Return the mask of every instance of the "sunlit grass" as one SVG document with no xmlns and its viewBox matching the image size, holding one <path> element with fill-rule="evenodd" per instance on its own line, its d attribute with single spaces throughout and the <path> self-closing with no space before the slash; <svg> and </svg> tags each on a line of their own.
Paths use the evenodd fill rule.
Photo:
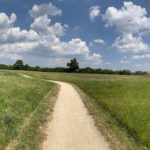
<svg viewBox="0 0 150 150">
<path fill-rule="evenodd" d="M 55 80 L 59 80 L 68 82 L 72 83 L 76 85 L 82 89 L 86 94 L 95 99 L 96 103 L 97 103 L 98 107 L 102 107 L 108 111 L 117 121 L 119 123 L 120 127 L 125 128 L 130 136 L 134 137 L 134 138 L 137 142 L 138 143 L 145 145 L 149 148 L 150 148 L 150 77 L 148 76 L 125 76 L 113 75 L 81 74 L 76 74 L 54 73 L 49 73 L 25 72 L 27 73 L 37 77 L 50 79 Z"/>
<path fill-rule="evenodd" d="M 26 127 L 27 128 L 31 131 L 27 135 L 33 138 L 35 136 L 38 129 L 39 122 L 41 121 L 42 117 L 42 114 L 38 114 L 44 112 L 41 107 L 43 107 L 47 108 L 43 105 L 48 102 L 44 99 L 45 94 L 49 91 L 54 89 L 54 85 L 53 83 L 49 83 L 45 81 L 41 81 L 36 79 L 27 79 L 15 74 L 6 72 L 0 72 L 0 150 L 4 150 L 6 146 L 14 140 L 22 140 L 23 136 L 25 136 L 25 135 L 27 131 Z M 24 144 L 19 143 L 23 147 L 25 143 L 26 145 L 31 146 L 28 142 L 32 142 L 35 140 L 28 137 L 29 140 L 25 141 L 26 139 L 25 137 L 23 142 Z M 33 120 L 35 121 L 37 125 L 31 125 Z M 41 118 L 38 118 L 38 116 L 41 116 Z M 34 120 L 37 119 L 36 121 Z"/>
</svg>

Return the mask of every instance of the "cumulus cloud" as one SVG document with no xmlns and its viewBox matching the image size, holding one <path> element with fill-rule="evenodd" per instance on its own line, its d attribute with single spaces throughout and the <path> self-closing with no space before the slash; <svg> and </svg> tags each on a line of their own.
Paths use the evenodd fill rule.
<svg viewBox="0 0 150 150">
<path fill-rule="evenodd" d="M 50 17 L 49 19 L 47 15 L 43 15 L 45 16 L 41 16 L 37 18 L 36 17 L 34 21 L 31 25 L 31 29 L 33 29 L 35 31 L 41 33 L 39 34 L 43 33 L 44 33 L 44 34 L 49 32 L 49 28 L 51 21 Z"/>
<path fill-rule="evenodd" d="M 97 44 L 104 44 L 106 42 L 102 39 L 94 39 L 93 42 Z"/>
<path fill-rule="evenodd" d="M 98 5 L 94 5 L 96 6 L 93 6 L 90 8 L 89 17 L 91 21 L 94 21 L 96 17 L 100 16 L 100 7 Z"/>
<path fill-rule="evenodd" d="M 95 39 L 88 44 L 91 46 L 91 47 L 99 45 L 104 45 L 105 43 L 105 41 L 104 40 L 99 38 L 100 39 Z"/>
<path fill-rule="evenodd" d="M 73 39 L 68 42 L 64 42 L 60 43 L 61 48 L 60 51 L 61 53 L 66 55 L 67 54 L 73 55 L 78 54 L 85 54 L 85 56 L 88 52 L 89 54 L 89 48 L 87 46 L 86 42 L 81 40 L 82 39 Z"/>
<path fill-rule="evenodd" d="M 15 27 L 14 24 L 17 18 L 15 14 L 13 14 L 9 17 L 4 13 L 0 13 L 1 18 L 0 19 L 0 53 L 1 51 L 0 57 L 4 57 L 12 59 L 21 58 L 24 56 L 36 56 L 39 58 L 44 58 L 49 59 L 53 58 L 58 59 L 62 59 L 66 57 L 69 59 L 73 57 L 79 57 L 83 59 L 81 60 L 87 62 L 91 61 L 91 63 L 96 63 L 100 64 L 102 62 L 102 58 L 100 54 L 94 53 L 92 53 L 88 46 L 86 42 L 79 38 L 75 38 L 68 41 L 62 41 L 60 37 L 64 35 L 65 35 L 66 30 L 69 26 L 65 24 L 63 25 L 59 22 L 52 23 L 50 18 L 49 17 L 56 14 L 58 14 L 57 15 L 61 13 L 52 12 L 50 16 L 50 11 L 43 12 L 43 7 L 47 7 L 45 6 L 47 5 L 44 4 L 40 5 L 34 5 L 33 9 L 30 12 L 34 18 L 33 22 L 30 26 L 30 30 L 21 30 L 20 27 Z M 49 4 L 48 8 L 53 5 Z"/>
<path fill-rule="evenodd" d="M 62 13 L 61 9 L 60 9 L 55 6 L 50 2 L 49 4 L 45 4 L 37 5 L 35 4 L 32 9 L 32 10 L 29 11 L 29 12 L 31 16 L 31 17 L 36 18 L 42 16 L 47 15 L 51 16 L 62 15 Z"/>
<path fill-rule="evenodd" d="M 21 30 L 20 27 L 12 27 L 14 28 L 9 28 L 4 32 L 6 33 L 2 32 L 0 35 L 0 42 L 1 44 L 8 43 L 6 44 L 11 43 L 25 41 L 32 41 L 30 42 L 35 41 L 37 41 L 39 38 L 39 36 L 35 31 L 31 30 L 27 31 L 25 30 Z"/>
<path fill-rule="evenodd" d="M 16 14 L 12 13 L 10 17 L 8 16 L 4 13 L 0 13 L 1 18 L 0 21 L 0 44 L 1 56 L 14 59 L 18 57 L 18 58 L 20 57 L 19 54 L 28 51 L 29 49 L 33 49 L 37 44 L 37 40 L 39 39 L 39 35 L 34 31 L 32 30 L 26 31 L 28 30 L 21 30 L 20 27 L 14 27 L 14 24 L 16 20 L 17 19 Z"/>
<path fill-rule="evenodd" d="M 120 9 L 118 9 L 114 7 L 108 7 L 105 14 L 103 15 L 103 19 L 106 23 L 106 27 L 113 26 L 115 26 L 118 31 L 124 33 L 132 33 L 139 32 L 139 31 L 148 29 L 150 26 L 150 18 L 146 17 L 147 13 L 146 9 L 140 6 L 133 4 L 133 2 L 124 2 L 123 7 Z"/>
<path fill-rule="evenodd" d="M 128 34 L 123 34 L 122 36 L 117 38 L 113 44 L 113 47 L 117 48 L 120 52 L 131 52 L 135 53 L 148 52 L 149 50 L 149 45 L 145 43 L 144 42 L 140 37 L 135 37 L 130 33 L 126 33 Z"/>
<path fill-rule="evenodd" d="M 51 31 L 57 36 L 61 36 L 65 35 L 65 31 L 66 31 L 68 27 L 65 23 L 65 25 L 61 25 L 63 24 L 57 22 L 56 24 L 55 22 L 55 24 L 51 26 Z"/>
<path fill-rule="evenodd" d="M 124 2 L 122 7 L 119 9 L 118 9 L 114 7 L 108 7 L 105 13 L 102 18 L 105 23 L 105 26 L 108 27 L 115 27 L 120 34 L 120 36 L 116 38 L 116 39 L 112 45 L 112 47 L 117 49 L 120 52 L 128 52 L 146 54 L 150 52 L 150 47 L 148 43 L 144 42 L 143 37 L 146 36 L 150 30 L 150 19 L 148 16 L 147 18 L 147 13 L 146 9 L 140 6 L 136 5 L 132 2 Z M 120 62 L 123 63 L 127 63 L 124 60 Z"/>
<path fill-rule="evenodd" d="M 136 55 L 132 56 L 132 59 L 137 60 L 146 59 L 150 59 L 150 54 L 145 54 L 141 55 Z"/>
<path fill-rule="evenodd" d="M 86 57 L 86 59 L 94 62 L 94 63 L 98 63 L 98 64 L 102 63 L 102 56 L 100 54 L 94 53 L 91 55 L 87 54 Z"/>
<path fill-rule="evenodd" d="M 13 24 L 16 20 L 17 19 L 16 14 L 12 13 L 10 17 L 9 17 L 4 13 L 0 13 L 0 30 L 4 30 L 4 29 L 9 27 L 13 25 Z"/>
</svg>

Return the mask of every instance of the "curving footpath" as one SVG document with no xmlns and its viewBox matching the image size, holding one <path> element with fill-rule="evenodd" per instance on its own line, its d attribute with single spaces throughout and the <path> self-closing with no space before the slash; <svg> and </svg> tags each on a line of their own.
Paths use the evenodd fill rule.
<svg viewBox="0 0 150 150">
<path fill-rule="evenodd" d="M 81 99 L 81 98 L 75 89 L 69 84 L 61 82 L 54 82 L 60 85 L 60 89 L 53 113 L 53 118 L 51 122 L 49 124 L 46 132 L 47 134 L 47 138 L 43 144 L 43 150 L 109 150 L 108 144 L 106 143 L 104 139 L 99 133 L 95 126 L 91 116 L 89 116 L 87 111 Z"/>
<path fill-rule="evenodd" d="M 92 118 L 89 114 L 82 101 L 81 98 L 77 92 L 70 84 L 62 82 L 52 81 L 50 81 L 59 84 L 60 88 L 57 99 L 54 109 L 53 113 L 53 117 L 51 121 L 47 123 L 47 128 L 45 132 L 47 136 L 42 146 L 42 150 L 110 150 L 108 144 L 104 139 L 95 126 Z M 28 78 L 31 76 L 23 75 L 24 77 Z"/>
</svg>

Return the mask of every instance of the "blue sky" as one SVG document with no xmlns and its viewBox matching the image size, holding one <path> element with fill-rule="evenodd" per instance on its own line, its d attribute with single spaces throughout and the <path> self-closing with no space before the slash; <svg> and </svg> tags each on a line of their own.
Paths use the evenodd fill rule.
<svg viewBox="0 0 150 150">
<path fill-rule="evenodd" d="M 120 1 L 112 0 L 50 0 L 0 0 L 0 63 L 10 64 L 14 63 L 16 59 L 23 59 L 25 63 L 35 66 L 36 65 L 49 67 L 66 66 L 66 64 L 71 58 L 76 57 L 80 63 L 81 68 L 88 66 L 96 68 L 119 69 L 141 70 L 145 70 L 149 71 L 150 59 L 150 9 L 150 2 L 147 0 L 133 0 L 128 1 L 118 0 Z"/>
</svg>

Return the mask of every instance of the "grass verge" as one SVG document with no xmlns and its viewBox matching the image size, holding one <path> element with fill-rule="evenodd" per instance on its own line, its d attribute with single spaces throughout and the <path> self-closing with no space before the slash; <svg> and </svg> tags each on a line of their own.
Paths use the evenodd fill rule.
<svg viewBox="0 0 150 150">
<path fill-rule="evenodd" d="M 77 86 L 73 84 L 74 88 L 77 90 L 81 97 L 89 113 L 93 118 L 96 126 L 101 133 L 109 143 L 110 146 L 112 150 L 147 150 L 147 148 L 142 145 L 137 144 L 137 142 L 129 135 L 128 134 L 126 130 L 122 127 L 120 125 L 117 121 L 107 110 L 100 106 L 98 106 L 96 100 L 92 98 L 87 95 L 79 88 Z"/>
<path fill-rule="evenodd" d="M 43 100 L 39 105 L 37 108 L 30 117 L 28 121 L 28 123 L 17 139 L 19 144 L 17 145 L 16 150 L 36 150 L 40 149 L 41 144 L 45 138 L 46 135 L 44 133 L 44 125 L 47 121 L 47 116 L 51 117 L 49 116 L 52 114 L 53 108 L 55 102 L 58 89 L 58 87 L 56 86 L 50 91 L 49 91 L 43 99 Z"/>
<path fill-rule="evenodd" d="M 91 109 L 91 113 L 96 120 L 101 120 L 96 122 L 96 126 L 107 126 L 106 130 L 101 131 L 106 131 L 105 135 L 109 135 L 107 138 L 112 136 L 112 139 L 118 139 L 116 143 L 120 149 L 137 150 L 150 149 L 150 108 L 150 76 L 125 76 L 115 75 L 81 74 L 76 74 L 54 73 L 28 72 L 25 72 L 25 73 L 41 78 L 63 81 L 71 83 L 77 86 L 85 93 L 91 98 L 86 104 L 93 105 L 93 113 Z M 108 130 L 112 128 L 112 131 Z"/>
<path fill-rule="evenodd" d="M 36 79 L 27 79 L 20 76 L 14 73 L 0 72 L 1 75 L 0 80 L 0 93 L 1 97 L 0 98 L 0 149 L 2 150 L 6 149 L 7 150 L 35 150 L 39 149 L 39 144 L 42 140 L 44 138 L 44 134 L 41 130 L 41 126 L 46 120 L 46 116 L 51 113 L 53 106 L 55 101 L 54 96 L 56 96 L 58 88 L 55 84 L 49 82 Z"/>
</svg>

